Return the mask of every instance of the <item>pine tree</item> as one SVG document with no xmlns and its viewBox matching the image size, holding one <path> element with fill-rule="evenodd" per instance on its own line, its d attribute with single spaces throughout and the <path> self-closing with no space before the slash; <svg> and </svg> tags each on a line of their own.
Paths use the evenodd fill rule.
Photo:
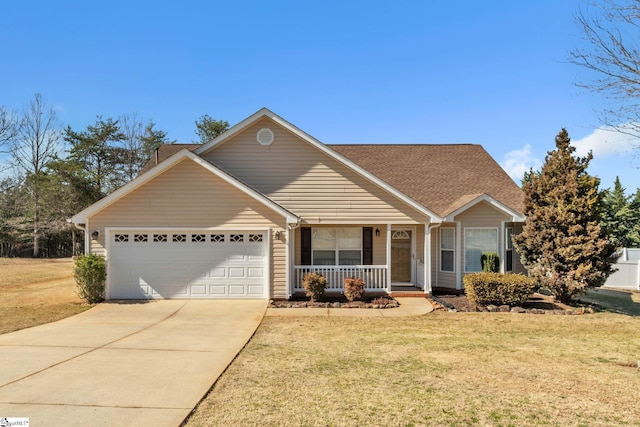
<svg viewBox="0 0 640 427">
<path fill-rule="evenodd" d="M 628 206 L 630 226 L 628 231 L 626 247 L 635 248 L 640 248 L 640 188 L 638 188 L 635 193 L 630 202 Z"/>
<path fill-rule="evenodd" d="M 628 247 L 628 236 L 631 226 L 631 211 L 629 205 L 629 197 L 625 195 L 625 190 L 622 186 L 618 176 L 616 178 L 613 190 L 606 189 L 603 193 L 603 201 L 602 224 L 609 235 L 612 242 L 619 248 Z"/>
<path fill-rule="evenodd" d="M 615 249 L 601 225 L 602 198 L 598 190 L 599 179 L 591 176 L 586 171 L 592 155 L 581 158 L 573 155 L 575 147 L 571 146 L 568 132 L 563 128 L 556 138 L 556 149 L 548 153 L 540 172 L 531 173 L 524 185 L 526 218 L 522 233 L 514 237 L 515 246 L 530 274 L 540 285 L 549 289 L 560 302 L 569 302 L 572 296 L 580 293 L 588 288 L 602 285 L 611 271 L 611 256 Z"/>
</svg>

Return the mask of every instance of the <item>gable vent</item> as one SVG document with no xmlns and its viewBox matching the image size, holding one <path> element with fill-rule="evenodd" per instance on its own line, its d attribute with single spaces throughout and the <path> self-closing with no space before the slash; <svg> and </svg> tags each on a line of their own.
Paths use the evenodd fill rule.
<svg viewBox="0 0 640 427">
<path fill-rule="evenodd" d="M 262 145 L 270 145 L 274 140 L 274 134 L 272 130 L 268 128 L 261 128 L 257 133 L 257 141 Z"/>
</svg>

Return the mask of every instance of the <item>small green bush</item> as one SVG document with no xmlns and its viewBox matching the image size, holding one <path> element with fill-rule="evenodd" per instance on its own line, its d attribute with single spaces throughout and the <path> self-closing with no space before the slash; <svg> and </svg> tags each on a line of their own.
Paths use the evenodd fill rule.
<svg viewBox="0 0 640 427">
<path fill-rule="evenodd" d="M 344 294 L 347 299 L 351 302 L 357 300 L 361 300 L 364 294 L 365 288 L 365 281 L 361 278 L 344 278 Z"/>
<path fill-rule="evenodd" d="M 536 283 L 533 279 L 520 274 L 514 274 L 510 273 L 504 274 L 489 272 L 466 274 L 463 280 L 467 297 L 471 303 L 483 305 L 493 304 L 498 305 L 508 305 L 513 306 L 520 305 L 527 301 L 536 290 Z"/>
<path fill-rule="evenodd" d="M 92 304 L 100 302 L 104 300 L 104 295 L 106 279 L 106 262 L 104 257 L 92 254 L 78 256 L 75 261 L 74 270 L 74 276 L 77 286 L 79 296 L 88 303 Z"/>
<path fill-rule="evenodd" d="M 495 252 L 484 252 L 481 256 L 481 263 L 483 272 L 496 272 L 496 273 L 500 271 L 500 263 L 498 254 Z"/>
<path fill-rule="evenodd" d="M 311 301 L 316 301 L 322 298 L 324 294 L 327 282 L 326 278 L 323 275 L 313 272 L 304 275 L 303 280 L 303 286 L 305 290 L 306 295 L 310 297 Z"/>
</svg>

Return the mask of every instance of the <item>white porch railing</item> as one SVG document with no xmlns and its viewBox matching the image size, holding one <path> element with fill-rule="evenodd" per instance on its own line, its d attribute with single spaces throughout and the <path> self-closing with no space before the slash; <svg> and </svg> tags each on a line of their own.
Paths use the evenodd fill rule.
<svg viewBox="0 0 640 427">
<path fill-rule="evenodd" d="M 387 267 L 384 265 L 349 266 L 343 265 L 340 266 L 294 266 L 294 292 L 301 291 L 305 291 L 302 284 L 304 275 L 308 273 L 313 272 L 320 274 L 327 278 L 327 282 L 326 291 L 342 291 L 344 288 L 344 278 L 360 277 L 366 282 L 365 290 L 375 290 L 380 291 L 387 290 Z"/>
</svg>

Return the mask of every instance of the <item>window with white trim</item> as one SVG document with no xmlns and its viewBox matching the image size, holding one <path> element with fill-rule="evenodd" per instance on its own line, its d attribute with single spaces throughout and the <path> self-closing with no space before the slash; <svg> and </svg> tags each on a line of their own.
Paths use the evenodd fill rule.
<svg viewBox="0 0 640 427">
<path fill-rule="evenodd" d="M 312 228 L 312 249 L 313 265 L 358 265 L 362 264 L 362 227 L 344 227 L 338 228 L 324 227 Z"/>
<path fill-rule="evenodd" d="M 445 272 L 455 272 L 455 228 L 446 227 L 440 229 L 440 271 Z"/>
<path fill-rule="evenodd" d="M 505 272 L 513 272 L 513 257 L 514 255 L 512 238 L 513 232 L 513 228 L 508 226 L 505 230 Z"/>
<path fill-rule="evenodd" d="M 464 233 L 464 255 L 465 273 L 479 272 L 482 271 L 482 254 L 486 252 L 498 252 L 498 228 L 465 228 Z"/>
</svg>

